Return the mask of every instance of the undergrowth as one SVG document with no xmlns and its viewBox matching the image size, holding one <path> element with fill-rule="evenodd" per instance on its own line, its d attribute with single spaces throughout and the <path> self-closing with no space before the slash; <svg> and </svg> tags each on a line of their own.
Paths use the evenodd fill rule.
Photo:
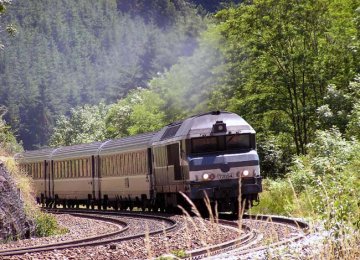
<svg viewBox="0 0 360 260">
<path fill-rule="evenodd" d="M 0 156 L 0 161 L 4 162 L 4 165 L 14 181 L 16 186 L 20 190 L 21 198 L 24 203 L 24 207 L 25 213 L 28 217 L 34 221 L 35 225 L 35 236 L 47 236 L 66 233 L 68 229 L 61 228 L 58 224 L 55 217 L 53 215 L 41 212 L 40 208 L 38 206 L 35 201 L 34 194 L 33 182 L 31 177 L 27 175 L 27 173 L 21 170 L 16 163 L 13 158 L 6 156 L 2 152 L 2 156 Z"/>
<path fill-rule="evenodd" d="M 249 211 L 253 214 L 275 214 L 306 218 L 311 221 L 315 221 L 322 224 L 328 235 L 324 245 L 324 251 L 319 255 L 320 259 L 358 259 L 360 252 L 359 246 L 360 242 L 360 158 L 360 143 L 355 140 L 345 140 L 337 129 L 333 129 L 326 131 L 317 131 L 315 141 L 308 146 L 308 154 L 295 157 L 290 171 L 285 179 L 271 180 L 263 180 L 263 191 L 260 196 L 260 204 Z"/>
</svg>

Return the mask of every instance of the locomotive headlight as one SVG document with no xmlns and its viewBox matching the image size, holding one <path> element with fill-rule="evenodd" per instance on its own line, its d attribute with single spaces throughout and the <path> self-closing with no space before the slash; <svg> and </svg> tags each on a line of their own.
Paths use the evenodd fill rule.
<svg viewBox="0 0 360 260">
<path fill-rule="evenodd" d="M 209 174 L 208 173 L 204 173 L 202 176 L 203 180 L 208 180 L 209 178 Z"/>
<path fill-rule="evenodd" d="M 243 176 L 248 176 L 249 175 L 249 171 L 248 170 L 244 170 L 243 172 Z"/>
</svg>

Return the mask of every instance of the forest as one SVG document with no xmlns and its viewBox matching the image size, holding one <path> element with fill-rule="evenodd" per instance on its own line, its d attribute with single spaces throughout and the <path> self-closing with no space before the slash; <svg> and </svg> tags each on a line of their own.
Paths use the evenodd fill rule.
<svg viewBox="0 0 360 260">
<path fill-rule="evenodd" d="M 24 149 L 29 150 L 43 147 L 69 145 L 122 137 L 157 130 L 169 123 L 197 113 L 213 110 L 225 110 L 238 113 L 256 129 L 262 176 L 266 179 L 259 209 L 267 212 L 292 215 L 310 215 L 314 212 L 325 220 L 329 228 L 340 227 L 338 220 L 354 223 L 359 219 L 360 175 L 360 6 L 359 0 L 340 0 L 293 1 L 279 0 L 227 1 L 220 3 L 212 1 L 158 0 L 151 1 L 139 0 L 56 1 L 44 0 L 14 1 L 0 15 L 2 49 L 0 53 L 0 100 L 2 120 L 0 127 L 2 148 L 11 153 Z M 309 200 L 308 193 L 315 195 Z"/>
</svg>

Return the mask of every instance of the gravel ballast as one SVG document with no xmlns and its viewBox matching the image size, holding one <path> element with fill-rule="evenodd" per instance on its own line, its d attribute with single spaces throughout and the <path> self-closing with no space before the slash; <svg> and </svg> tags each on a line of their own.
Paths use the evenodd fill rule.
<svg viewBox="0 0 360 260">
<path fill-rule="evenodd" d="M 171 218 L 178 222 L 178 228 L 174 231 L 168 233 L 164 232 L 154 236 L 148 236 L 103 246 L 88 247 L 60 250 L 9 257 L 8 259 L 147 259 L 168 253 L 174 250 L 183 251 L 196 249 L 232 240 L 238 237 L 239 233 L 237 229 L 222 226 L 197 218 L 187 218 L 183 216 L 173 216 Z M 74 235 L 77 239 L 80 233 L 82 236 L 84 232 L 91 227 L 92 230 L 89 235 L 94 235 L 99 229 L 103 233 L 105 228 L 113 231 L 114 225 L 102 222 L 87 219 L 82 223 L 74 223 L 80 220 L 73 220 L 74 217 L 67 215 L 57 216 L 63 226 L 67 227 L 70 231 L 68 235 L 44 238 L 32 239 L 32 243 L 44 243 L 44 239 L 47 243 L 52 243 L 60 240 L 70 239 Z M 160 221 L 155 222 L 151 219 L 146 219 L 123 217 L 119 217 L 125 222 L 129 223 L 129 230 L 122 235 L 138 234 L 158 228 L 163 229 L 167 225 Z M 12 245 L 19 244 L 24 247 L 25 240 L 12 243 Z"/>
</svg>

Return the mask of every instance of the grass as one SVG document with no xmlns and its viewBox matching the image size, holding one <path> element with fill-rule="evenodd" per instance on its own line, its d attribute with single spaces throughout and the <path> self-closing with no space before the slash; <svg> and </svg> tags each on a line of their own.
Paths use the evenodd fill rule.
<svg viewBox="0 0 360 260">
<path fill-rule="evenodd" d="M 32 178 L 25 172 L 20 169 L 14 159 L 10 157 L 2 155 L 0 157 L 0 161 L 4 162 L 5 167 L 14 181 L 16 186 L 20 192 L 20 196 L 24 203 L 24 211 L 28 218 L 33 220 L 35 224 L 35 236 L 48 236 L 67 233 L 68 230 L 59 226 L 56 219 L 53 215 L 41 212 L 40 208 L 36 203 L 34 196 L 34 191 Z"/>
</svg>

